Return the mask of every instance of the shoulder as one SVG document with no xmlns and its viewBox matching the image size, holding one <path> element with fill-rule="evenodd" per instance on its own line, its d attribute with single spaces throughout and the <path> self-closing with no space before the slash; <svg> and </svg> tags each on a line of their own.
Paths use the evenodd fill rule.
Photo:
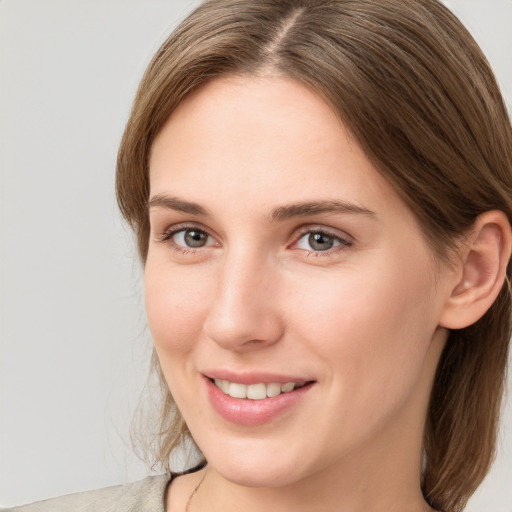
<svg viewBox="0 0 512 512">
<path fill-rule="evenodd" d="M 161 475 L 147 477 L 140 481 L 91 491 L 81 492 L 9 509 L 1 509 L 0 512 L 131 512 L 165 512 L 165 494 L 170 479 L 169 475 Z"/>
</svg>

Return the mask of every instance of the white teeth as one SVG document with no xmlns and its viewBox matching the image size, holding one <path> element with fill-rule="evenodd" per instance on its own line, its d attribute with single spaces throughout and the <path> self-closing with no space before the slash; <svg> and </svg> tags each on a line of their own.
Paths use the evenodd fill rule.
<svg viewBox="0 0 512 512">
<path fill-rule="evenodd" d="M 286 383 L 281 385 L 281 391 L 284 392 L 288 392 L 293 390 L 296 383 L 290 382 Z"/>
<path fill-rule="evenodd" d="M 267 397 L 266 386 L 266 385 L 262 383 L 260 384 L 247 385 L 247 398 L 255 400 L 259 400 L 263 399 Z"/>
<path fill-rule="evenodd" d="M 214 379 L 214 381 L 215 385 L 221 389 L 225 394 L 228 394 L 229 389 L 229 382 L 224 380 L 218 379 Z"/>
<path fill-rule="evenodd" d="M 290 382 L 282 384 L 280 383 L 262 383 L 247 385 L 238 383 L 230 382 L 226 380 L 218 379 L 214 379 L 214 384 L 226 394 L 234 398 L 246 398 L 254 400 L 261 400 L 265 398 L 278 396 L 279 394 L 289 392 L 305 385 L 305 382 Z"/>
<path fill-rule="evenodd" d="M 272 397 L 277 396 L 282 393 L 281 389 L 281 385 L 278 383 L 271 383 L 266 385 L 266 393 L 268 397 Z"/>
<path fill-rule="evenodd" d="M 231 397 L 236 398 L 246 398 L 247 396 L 247 386 L 243 384 L 235 383 L 229 383 L 228 393 Z"/>
<path fill-rule="evenodd" d="M 225 392 L 223 393 L 228 394 L 229 392 L 229 387 L 230 385 L 228 381 L 224 380 L 222 380 L 221 383 L 221 389 Z"/>
</svg>

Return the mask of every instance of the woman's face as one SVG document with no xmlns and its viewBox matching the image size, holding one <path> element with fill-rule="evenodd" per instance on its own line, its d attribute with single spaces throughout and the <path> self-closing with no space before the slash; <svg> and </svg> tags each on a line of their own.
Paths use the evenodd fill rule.
<svg viewBox="0 0 512 512">
<path fill-rule="evenodd" d="M 210 82 L 185 100 L 172 115 L 153 145 L 150 162 L 150 208 L 151 232 L 145 274 L 147 312 L 152 333 L 165 378 L 193 436 L 213 470 L 232 481 L 253 486 L 286 485 L 327 469 L 359 466 L 368 468 L 368 461 L 420 466 L 422 427 L 432 380 L 447 333 L 437 324 L 451 288 L 453 270 L 435 261 L 412 214 L 387 181 L 379 174 L 324 101 L 306 87 L 290 79 L 274 77 L 228 77 Z"/>
</svg>

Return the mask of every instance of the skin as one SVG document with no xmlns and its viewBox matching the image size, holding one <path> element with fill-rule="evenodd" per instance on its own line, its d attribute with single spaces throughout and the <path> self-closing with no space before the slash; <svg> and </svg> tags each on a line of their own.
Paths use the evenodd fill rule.
<svg viewBox="0 0 512 512">
<path fill-rule="evenodd" d="M 150 329 L 166 380 L 194 438 L 208 460 L 207 476 L 190 502 L 190 511 L 403 511 L 430 510 L 420 493 L 420 473 L 423 427 L 432 381 L 448 332 L 440 325 L 454 288 L 461 278 L 461 270 L 435 259 L 414 216 L 387 181 L 376 170 L 326 103 L 314 92 L 295 81 L 281 77 L 232 76 L 212 81 L 181 102 L 155 140 L 150 159 L 151 232 L 145 273 L 146 301 Z M 243 426 L 226 421 L 214 411 L 205 392 L 202 373 L 215 367 L 239 372 L 262 371 L 302 376 L 315 382 L 298 404 L 273 420 L 258 426 Z M 271 212 L 286 205 L 308 202 L 323 203 L 340 200 L 373 213 L 329 211 L 270 220 Z M 168 511 L 182 510 L 203 476 L 202 472 L 177 478 L 170 487 Z M 320 230 L 329 233 L 333 248 L 325 251 L 313 250 L 308 235 Z M 205 246 L 189 248 L 183 236 L 185 228 L 204 231 Z M 199 205 L 205 212 L 181 211 L 161 198 L 172 197 Z"/>
</svg>

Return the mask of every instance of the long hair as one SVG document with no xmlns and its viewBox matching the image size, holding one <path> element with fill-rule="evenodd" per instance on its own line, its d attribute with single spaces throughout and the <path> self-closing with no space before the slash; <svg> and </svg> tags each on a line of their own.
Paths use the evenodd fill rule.
<svg viewBox="0 0 512 512">
<path fill-rule="evenodd" d="M 226 74 L 273 74 L 294 78 L 319 93 L 349 129 L 378 171 L 390 182 L 415 215 L 432 250 L 440 258 L 448 258 L 455 240 L 470 229 L 479 214 L 494 209 L 503 211 L 512 222 L 512 132 L 507 112 L 493 73 L 480 48 L 455 16 L 437 0 L 210 0 L 203 3 L 182 22 L 155 55 L 140 84 L 118 154 L 117 175 L 117 195 L 121 212 L 135 231 L 142 263 L 146 260 L 149 234 L 148 205 L 149 184 L 148 163 L 152 142 L 175 108 L 190 92 L 210 80 Z M 511 270 L 509 265 L 507 281 L 490 310 L 474 325 L 451 333 L 439 364 L 431 396 L 424 436 L 423 494 L 431 506 L 446 512 L 460 511 L 486 474 L 493 459 L 509 348 L 511 299 L 508 283 Z M 168 465 L 169 456 L 188 431 L 173 401 L 170 391 L 165 387 L 156 460 Z"/>
</svg>

